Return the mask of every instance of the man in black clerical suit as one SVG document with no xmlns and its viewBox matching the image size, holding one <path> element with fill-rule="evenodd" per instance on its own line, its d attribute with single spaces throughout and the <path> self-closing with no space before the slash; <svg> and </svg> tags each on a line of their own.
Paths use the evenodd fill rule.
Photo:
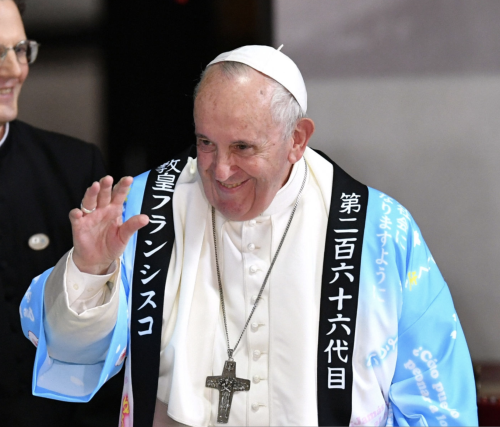
<svg viewBox="0 0 500 427">
<path fill-rule="evenodd" d="M 17 120 L 17 102 L 21 87 L 28 74 L 29 65 L 36 57 L 38 46 L 35 42 L 27 40 L 20 14 L 23 8 L 18 1 L 0 0 L 0 425 L 12 427 L 37 426 L 107 426 L 115 424 L 120 404 L 122 379 L 114 378 L 104 396 L 98 396 L 87 406 L 38 398 L 31 394 L 31 373 L 36 348 L 23 336 L 19 319 L 19 304 L 33 277 L 55 264 L 60 257 L 73 246 L 68 212 L 79 205 L 86 188 L 106 174 L 100 151 L 93 145 L 62 135 L 38 129 Z"/>
</svg>

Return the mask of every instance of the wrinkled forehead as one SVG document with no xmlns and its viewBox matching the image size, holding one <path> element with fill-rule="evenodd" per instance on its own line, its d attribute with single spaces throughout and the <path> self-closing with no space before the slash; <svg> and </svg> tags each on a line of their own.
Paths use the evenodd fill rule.
<svg viewBox="0 0 500 427">
<path fill-rule="evenodd" d="M 195 99 L 194 112 L 195 133 L 202 135 L 213 141 L 251 141 L 256 142 L 266 140 L 281 132 L 281 125 L 276 124 L 273 117 L 271 106 L 271 101 L 273 97 L 273 91 L 268 82 L 267 77 L 253 71 L 247 76 L 232 77 L 228 78 L 220 73 L 217 69 L 214 69 Z"/>
<path fill-rule="evenodd" d="M 257 71 L 251 68 L 241 69 L 236 73 L 227 73 L 223 71 L 221 65 L 217 64 L 209 67 L 198 89 L 195 104 L 195 110 L 201 106 L 211 109 L 217 109 L 223 106 L 237 110 L 258 109 L 268 112 L 276 83 L 268 77 Z"/>
</svg>

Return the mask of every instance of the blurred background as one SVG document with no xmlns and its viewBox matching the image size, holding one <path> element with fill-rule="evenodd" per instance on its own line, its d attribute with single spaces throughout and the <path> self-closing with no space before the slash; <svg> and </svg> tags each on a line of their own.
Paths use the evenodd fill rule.
<svg viewBox="0 0 500 427">
<path fill-rule="evenodd" d="M 23 89 L 19 118 L 40 127 L 65 133 L 97 144 L 105 156 L 113 176 L 134 175 L 149 169 L 168 156 L 193 143 L 192 95 L 194 87 L 204 67 L 219 53 L 246 44 L 269 44 L 272 39 L 272 2 L 261 0 L 150 0 L 141 3 L 131 0 L 28 0 L 24 20 L 28 36 L 42 44 L 41 52 Z"/>
<path fill-rule="evenodd" d="M 32 67 L 21 97 L 20 118 L 42 128 L 62 132 L 99 145 L 114 176 L 139 174 L 194 142 L 192 116 L 192 91 L 204 66 L 219 53 L 246 44 L 284 45 L 283 52 L 290 56 L 302 71 L 309 93 L 309 115 L 318 126 L 310 146 L 322 149 L 355 178 L 394 197 L 412 212 L 451 290 L 477 369 L 483 405 L 498 406 L 496 396 L 500 396 L 496 367 L 500 362 L 500 298 L 499 285 L 500 221 L 500 145 L 500 2 L 496 0 L 307 0 L 149 0 L 145 2 L 126 0 L 28 0 L 25 21 L 28 36 L 42 44 L 39 60 Z"/>
</svg>

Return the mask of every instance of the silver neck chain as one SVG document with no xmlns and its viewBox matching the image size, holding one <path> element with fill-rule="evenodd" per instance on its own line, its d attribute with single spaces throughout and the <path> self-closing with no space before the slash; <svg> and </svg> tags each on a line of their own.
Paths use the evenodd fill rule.
<svg viewBox="0 0 500 427">
<path fill-rule="evenodd" d="M 245 332 L 256 309 L 266 285 L 272 269 L 275 263 L 289 229 L 300 199 L 301 194 L 304 188 L 308 171 L 307 163 L 304 160 L 305 170 L 303 181 L 293 208 L 284 232 L 275 254 L 272 260 L 257 297 L 241 333 L 233 349 L 230 348 L 230 347 L 224 298 L 218 259 L 218 253 L 215 220 L 215 208 L 212 206 L 212 223 L 214 243 L 217 274 L 220 298 L 223 316 L 226 338 L 228 356 L 229 360 L 233 360 L 233 355 L 241 340 Z"/>
</svg>

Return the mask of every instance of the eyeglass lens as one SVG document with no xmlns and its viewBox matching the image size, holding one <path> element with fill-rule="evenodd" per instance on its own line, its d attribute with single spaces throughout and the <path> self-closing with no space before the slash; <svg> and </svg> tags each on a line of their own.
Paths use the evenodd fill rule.
<svg viewBox="0 0 500 427">
<path fill-rule="evenodd" d="M 0 45 L 0 60 L 2 63 L 7 55 L 9 50 L 14 50 L 18 61 L 21 64 L 32 64 L 35 60 L 37 56 L 39 44 L 34 41 L 25 40 L 20 42 L 12 48 L 7 47 L 3 45 Z"/>
</svg>

